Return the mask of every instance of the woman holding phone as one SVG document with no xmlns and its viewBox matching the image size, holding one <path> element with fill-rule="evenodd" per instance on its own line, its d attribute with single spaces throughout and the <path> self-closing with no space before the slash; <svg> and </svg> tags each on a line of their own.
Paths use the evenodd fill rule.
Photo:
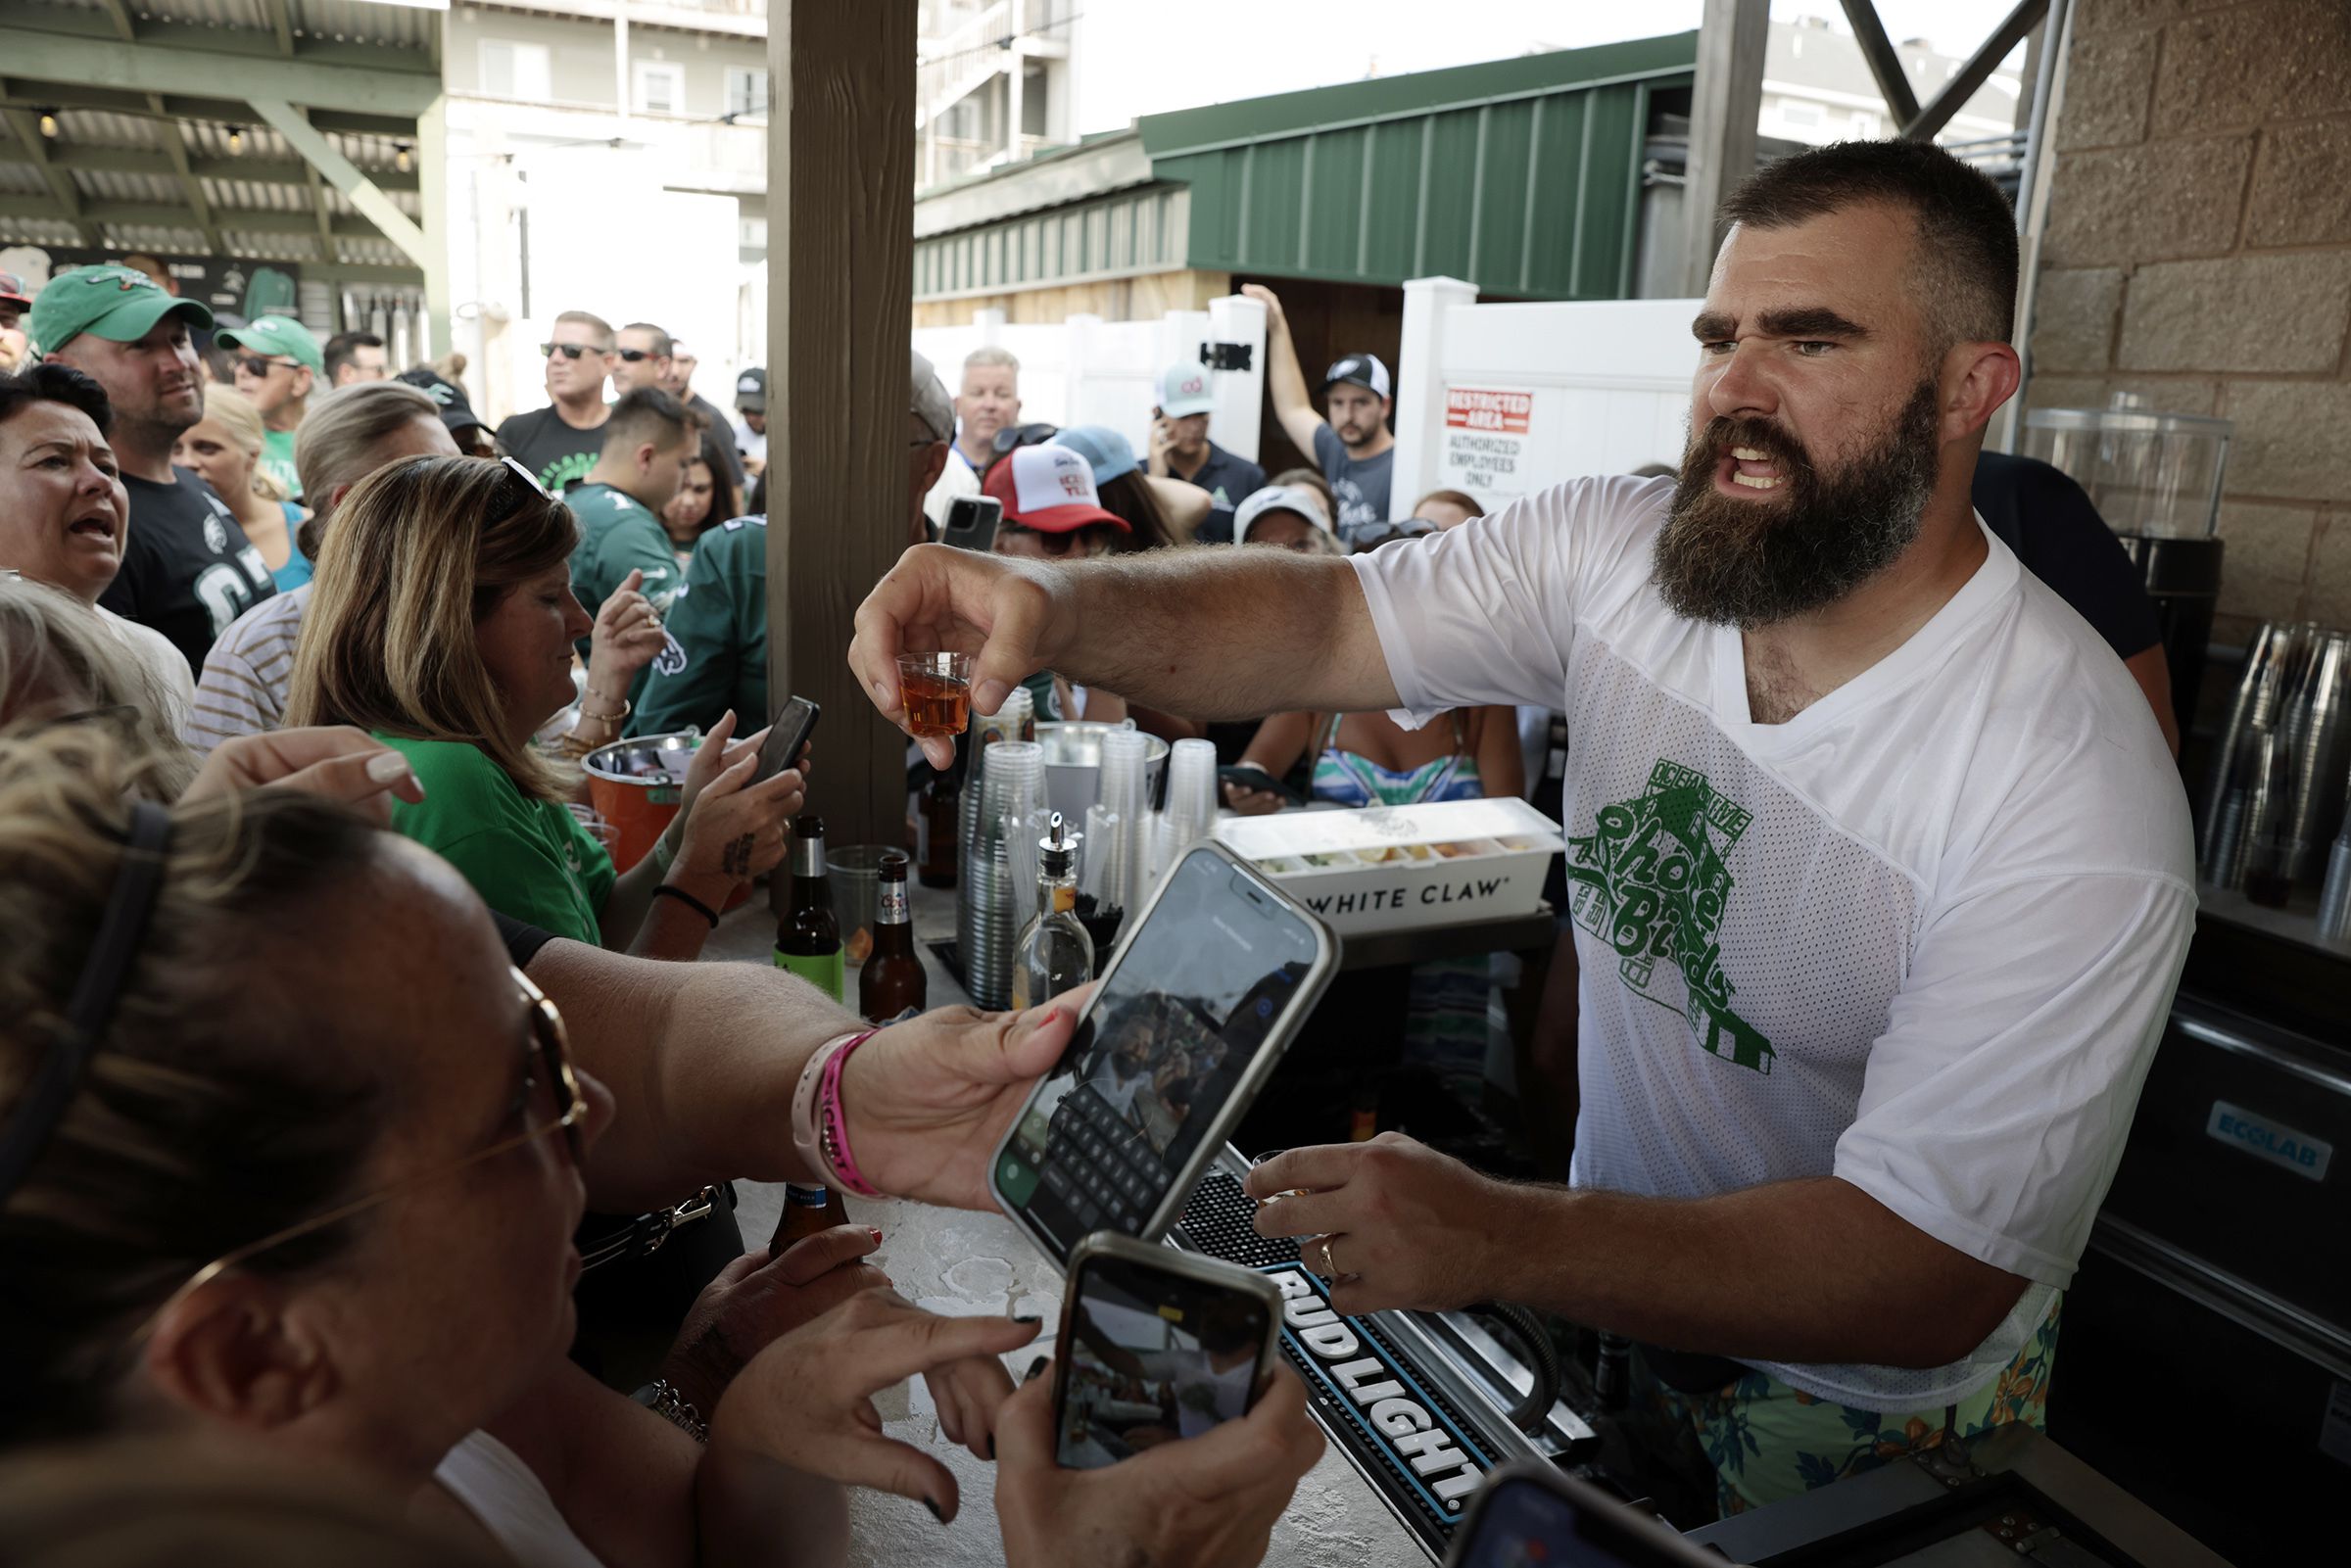
<svg viewBox="0 0 2351 1568">
<path fill-rule="evenodd" d="M 732 713 L 711 730 L 684 776 L 680 814 L 653 852 L 624 874 L 564 805 L 571 779 L 532 744 L 547 720 L 573 700 L 572 643 L 594 626 L 571 590 L 568 563 L 578 532 L 571 512 L 513 462 L 423 456 L 396 462 L 365 479 L 345 498 L 324 546 L 295 668 L 287 722 L 355 725 L 408 756 L 427 798 L 394 808 L 394 827 L 449 859 L 499 913 L 569 938 L 652 957 L 694 959 L 737 888 L 783 858 L 789 823 L 805 798 L 796 769 L 753 784 L 760 734 L 735 743 Z"/>
</svg>

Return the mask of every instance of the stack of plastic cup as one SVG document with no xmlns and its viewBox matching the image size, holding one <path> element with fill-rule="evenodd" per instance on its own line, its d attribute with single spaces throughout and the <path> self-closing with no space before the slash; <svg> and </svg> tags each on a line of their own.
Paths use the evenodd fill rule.
<svg viewBox="0 0 2351 1568">
<path fill-rule="evenodd" d="M 1177 853 L 1208 833 L 1215 820 L 1217 805 L 1217 767 L 1215 745 L 1207 739 L 1183 739 L 1174 742 L 1170 759 L 1165 814 L 1171 823 Z"/>
<path fill-rule="evenodd" d="M 999 834 L 1005 843 L 1016 928 L 1025 922 L 1037 878 L 1037 840 L 1045 832 L 1045 776 L 1043 750 L 1037 742 L 1004 741 L 990 747 L 988 770 L 992 797 L 984 803 L 989 830 Z"/>
<path fill-rule="evenodd" d="M 1101 741 L 1097 811 L 1102 821 L 1088 820 L 1094 858 L 1101 865 L 1094 889 L 1098 908 L 1134 909 L 1144 891 L 1142 859 L 1147 817 L 1149 737 L 1129 727 L 1107 732 Z"/>
<path fill-rule="evenodd" d="M 981 830 L 984 786 L 984 758 L 988 748 L 1005 740 L 1019 740 L 1032 711 L 1032 701 L 1026 688 L 1014 688 L 995 715 L 974 717 L 966 742 L 970 750 L 962 793 L 959 843 L 962 862 L 957 889 L 958 935 L 976 920 L 970 879 L 988 875 Z M 970 943 L 961 944 L 968 956 Z"/>
<path fill-rule="evenodd" d="M 997 1010 L 1009 1005 L 1011 961 L 1026 905 L 1033 896 L 1034 871 L 1019 878 L 1012 822 L 1031 818 L 1042 794 L 1043 755 L 1035 743 L 1000 739 L 984 748 L 983 779 L 966 790 L 981 796 L 972 834 L 964 844 L 963 874 L 971 885 L 969 898 L 959 912 L 959 941 L 968 989 L 976 1005 Z M 1033 868 L 1035 852 L 1032 841 L 1028 860 Z"/>
</svg>

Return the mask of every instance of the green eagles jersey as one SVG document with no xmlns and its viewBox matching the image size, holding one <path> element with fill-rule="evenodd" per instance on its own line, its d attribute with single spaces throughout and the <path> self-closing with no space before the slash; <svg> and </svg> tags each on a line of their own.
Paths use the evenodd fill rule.
<svg viewBox="0 0 2351 1568">
<path fill-rule="evenodd" d="M 665 617 L 682 583 L 675 550 L 656 514 L 623 493 L 603 484 L 583 484 L 566 498 L 581 523 L 581 541 L 571 559 L 574 592 L 593 617 L 634 569 L 643 572 L 641 591 Z M 640 700 L 648 677 L 641 668 L 627 695 L 632 705 Z M 590 656 L 591 641 L 584 639 L 576 645 L 583 660 Z"/>
<path fill-rule="evenodd" d="M 693 726 L 707 731 L 730 707 L 737 712 L 739 733 L 749 734 L 767 722 L 766 518 L 753 516 L 732 520 L 703 534 L 666 616 L 667 645 L 650 666 L 626 733 L 632 736 L 668 734 Z"/>
</svg>

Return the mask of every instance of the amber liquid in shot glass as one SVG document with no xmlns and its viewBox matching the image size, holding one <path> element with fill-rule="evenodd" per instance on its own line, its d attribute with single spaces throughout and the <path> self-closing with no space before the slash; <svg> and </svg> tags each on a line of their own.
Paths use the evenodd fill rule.
<svg viewBox="0 0 2351 1568">
<path fill-rule="evenodd" d="M 970 710 L 970 682 L 936 671 L 901 670 L 901 696 L 908 733 L 915 736 L 955 736 L 966 729 Z"/>
</svg>

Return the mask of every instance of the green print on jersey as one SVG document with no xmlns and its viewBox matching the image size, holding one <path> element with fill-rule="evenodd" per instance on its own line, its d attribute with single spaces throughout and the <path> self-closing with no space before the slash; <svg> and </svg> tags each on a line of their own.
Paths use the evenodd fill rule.
<svg viewBox="0 0 2351 1568">
<path fill-rule="evenodd" d="M 1655 764 L 1644 794 L 1598 811 L 1592 835 L 1569 838 L 1567 865 L 1570 913 L 1579 926 L 1616 950 L 1622 981 L 1646 998 L 1687 1018 L 1703 1050 L 1767 1075 L 1775 1053 L 1767 1038 L 1730 1008 L 1734 987 L 1721 968 L 1718 926 L 1733 883 L 1724 859 L 1751 822 L 1751 814 L 1715 792 L 1704 776 L 1694 769 L 1661 759 Z M 1683 995 L 1676 999 L 1657 972 L 1660 959 L 1680 972 Z"/>
</svg>

